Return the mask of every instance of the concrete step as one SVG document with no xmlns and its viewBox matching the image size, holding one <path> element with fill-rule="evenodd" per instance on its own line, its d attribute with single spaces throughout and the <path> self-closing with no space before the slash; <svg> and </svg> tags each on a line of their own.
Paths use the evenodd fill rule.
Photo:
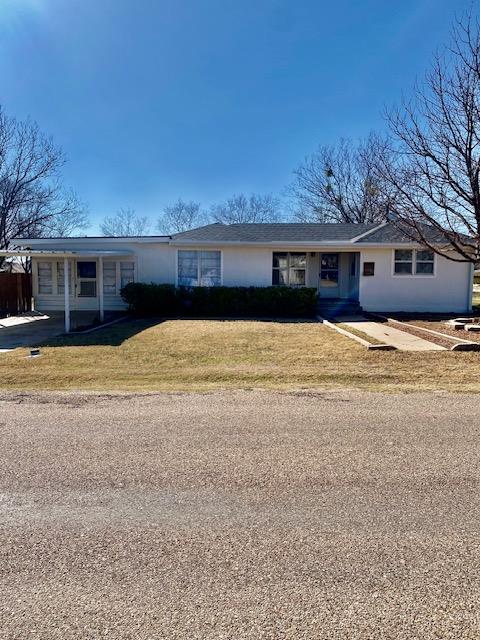
<svg viewBox="0 0 480 640">
<path fill-rule="evenodd" d="M 319 299 L 317 305 L 317 310 L 320 315 L 330 316 L 339 315 L 356 315 L 362 313 L 362 308 L 358 301 L 346 299 Z"/>
</svg>

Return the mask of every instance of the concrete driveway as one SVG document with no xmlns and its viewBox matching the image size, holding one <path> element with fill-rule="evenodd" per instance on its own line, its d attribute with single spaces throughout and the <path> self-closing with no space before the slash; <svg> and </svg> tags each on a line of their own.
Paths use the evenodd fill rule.
<svg viewBox="0 0 480 640">
<path fill-rule="evenodd" d="M 19 347 L 34 347 L 47 340 L 63 333 L 64 331 L 64 317 L 63 313 L 44 315 L 46 314 L 32 312 L 7 318 L 0 318 L 0 351 L 7 351 Z"/>
<path fill-rule="evenodd" d="M 0 394 L 0 616 L 3 640 L 26 638 L 55 640 L 111 638 L 116 640 L 205 639 L 330 639 L 477 639 L 480 635 L 480 405 L 478 396 L 438 394 L 397 396 L 354 392 L 284 393 L 247 392 L 149 395 Z"/>
</svg>

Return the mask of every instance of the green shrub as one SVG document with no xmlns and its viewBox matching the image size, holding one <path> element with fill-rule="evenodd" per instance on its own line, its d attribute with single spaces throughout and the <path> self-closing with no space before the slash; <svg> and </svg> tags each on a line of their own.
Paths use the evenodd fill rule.
<svg viewBox="0 0 480 640">
<path fill-rule="evenodd" d="M 177 297 L 174 285 L 164 284 L 128 283 L 121 291 L 122 298 L 128 306 L 129 310 L 138 315 L 174 316 L 177 312 Z"/>
<path fill-rule="evenodd" d="M 279 286 L 265 287 L 176 287 L 166 284 L 129 283 L 121 292 L 122 298 L 128 305 L 130 311 L 138 315 L 152 315 L 166 317 L 184 316 L 189 317 L 286 317 L 290 318 L 313 317 L 316 312 L 316 290 L 312 288 L 292 288 Z"/>
</svg>

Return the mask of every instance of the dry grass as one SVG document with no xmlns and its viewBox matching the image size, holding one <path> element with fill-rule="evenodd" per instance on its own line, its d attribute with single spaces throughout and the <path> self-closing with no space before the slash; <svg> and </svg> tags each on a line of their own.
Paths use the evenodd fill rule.
<svg viewBox="0 0 480 640">
<path fill-rule="evenodd" d="M 386 344 L 383 342 L 367 334 L 362 331 L 355 328 L 345 323 L 336 323 L 337 326 L 342 329 L 364 340 L 370 344 L 375 345 Z"/>
<path fill-rule="evenodd" d="M 59 340 L 42 348 L 42 357 L 29 359 L 24 348 L 0 356 L 0 373 L 3 389 L 75 389 L 109 391 L 172 391 L 193 390 L 202 391 L 221 388 L 259 388 L 282 389 L 317 388 L 350 388 L 395 391 L 446 390 L 478 392 L 480 388 L 480 357 L 478 353 L 434 352 L 430 353 L 370 352 L 355 342 L 318 323 L 310 322 L 281 322 L 177 320 L 154 324 L 143 321 L 130 322 L 88 335 Z"/>
</svg>

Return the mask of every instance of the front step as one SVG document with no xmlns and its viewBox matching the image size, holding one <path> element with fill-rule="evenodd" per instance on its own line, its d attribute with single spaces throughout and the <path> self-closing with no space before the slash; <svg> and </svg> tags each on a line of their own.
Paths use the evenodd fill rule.
<svg viewBox="0 0 480 640">
<path fill-rule="evenodd" d="M 318 299 L 317 306 L 317 311 L 320 316 L 325 317 L 361 315 L 362 311 L 362 308 L 357 300 L 345 299 Z"/>
</svg>

